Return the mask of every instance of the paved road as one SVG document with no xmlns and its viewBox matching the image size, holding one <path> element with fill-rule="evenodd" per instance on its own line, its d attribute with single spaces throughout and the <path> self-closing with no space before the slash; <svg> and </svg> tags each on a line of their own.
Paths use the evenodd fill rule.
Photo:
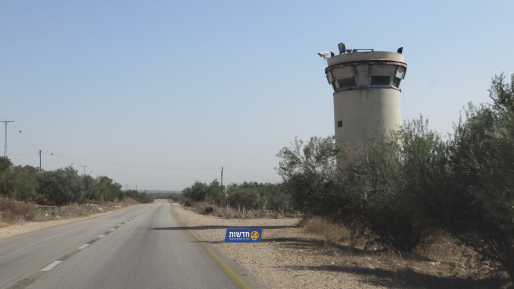
<svg viewBox="0 0 514 289">
<path fill-rule="evenodd" d="M 94 219 L 80 222 L 6 240 L 0 239 L 0 288 L 240 288 L 234 279 L 208 253 L 198 240 L 194 238 L 170 212 L 170 205 L 163 202 L 154 204 L 136 206 L 117 213 Z M 211 247 L 230 267 L 238 266 L 215 249 Z M 236 268 L 236 275 L 249 275 L 244 269 Z M 248 280 L 255 281 L 251 275 Z"/>
</svg>

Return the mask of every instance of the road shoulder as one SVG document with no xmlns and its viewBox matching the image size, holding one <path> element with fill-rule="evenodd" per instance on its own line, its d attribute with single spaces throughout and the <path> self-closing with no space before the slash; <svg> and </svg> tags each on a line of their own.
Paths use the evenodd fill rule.
<svg viewBox="0 0 514 289">
<path fill-rule="evenodd" d="M 175 217 L 185 226 L 191 228 L 191 233 L 206 246 L 206 250 L 209 254 L 231 277 L 242 288 L 265 289 L 267 288 L 251 273 L 244 267 L 233 259 L 229 257 L 215 246 L 214 246 L 212 242 L 203 236 L 196 228 L 192 226 L 183 218 L 182 219 L 183 214 L 177 213 L 177 204 L 171 203 L 170 206 L 170 211 L 173 217 Z"/>
</svg>

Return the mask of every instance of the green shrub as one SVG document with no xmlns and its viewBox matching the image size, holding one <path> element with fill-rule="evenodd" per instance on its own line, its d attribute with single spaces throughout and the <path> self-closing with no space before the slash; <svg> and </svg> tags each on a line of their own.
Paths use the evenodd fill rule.
<svg viewBox="0 0 514 289">
<path fill-rule="evenodd" d="M 377 241 L 402 251 L 411 252 L 419 243 L 424 234 L 436 224 L 426 215 L 429 210 L 425 201 L 432 199 L 434 194 L 440 191 L 448 183 L 444 179 L 448 173 L 448 155 L 446 145 L 437 133 L 428 129 L 428 124 L 421 119 L 416 121 L 406 122 L 403 127 L 387 138 L 381 135 L 371 136 L 363 146 L 356 148 L 347 143 L 335 141 L 334 137 L 322 138 L 313 138 L 304 145 L 301 141 L 296 140 L 291 148 L 285 148 L 277 155 L 281 158 L 279 172 L 284 180 L 284 188 L 289 192 L 296 203 L 304 212 L 343 222 L 355 231 L 370 232 Z"/>
<path fill-rule="evenodd" d="M 192 199 L 199 202 L 206 202 L 214 204 L 221 206 L 225 203 L 225 194 L 224 190 L 225 190 L 224 186 L 221 186 L 219 182 L 215 179 L 210 185 L 196 181 L 192 186 L 187 188 L 183 190 L 183 195 L 185 198 Z"/>
<path fill-rule="evenodd" d="M 456 125 L 451 147 L 452 153 L 452 166 L 455 183 L 446 200 L 442 204 L 448 213 L 446 218 L 442 218 L 441 222 L 461 241 L 486 257 L 500 263 L 510 275 L 511 279 L 514 283 L 514 74 L 510 85 L 504 83 L 503 74 L 494 78 L 490 92 L 495 103 L 490 107 L 470 105 L 466 113 L 466 120 Z"/>
</svg>

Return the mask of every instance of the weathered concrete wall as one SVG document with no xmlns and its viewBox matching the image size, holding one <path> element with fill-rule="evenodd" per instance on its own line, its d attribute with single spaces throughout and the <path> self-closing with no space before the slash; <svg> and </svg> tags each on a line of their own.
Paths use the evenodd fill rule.
<svg viewBox="0 0 514 289">
<path fill-rule="evenodd" d="M 347 140 L 356 145 L 362 145 L 362 143 L 372 132 L 379 133 L 389 132 L 391 130 L 397 129 L 402 122 L 401 113 L 400 91 L 393 89 L 387 89 L 359 89 L 339 92 L 334 94 L 334 113 L 335 135 L 337 139 Z M 338 127 L 338 121 L 342 121 L 342 127 Z"/>
</svg>

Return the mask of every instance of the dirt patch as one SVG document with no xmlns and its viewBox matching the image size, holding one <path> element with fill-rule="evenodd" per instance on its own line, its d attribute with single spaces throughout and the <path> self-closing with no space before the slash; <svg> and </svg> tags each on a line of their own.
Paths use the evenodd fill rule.
<svg viewBox="0 0 514 289">
<path fill-rule="evenodd" d="M 129 207 L 139 204 L 140 203 L 127 197 L 125 200 L 118 202 L 108 202 L 100 204 L 72 204 L 68 206 L 54 207 L 56 206 L 40 206 L 36 204 L 22 204 L 18 202 L 8 206 L 17 208 L 22 206 L 27 212 L 12 218 L 4 218 L 0 219 L 0 238 L 5 237 L 40 229 L 88 219 L 111 214 Z M 3 215 L 7 215 L 6 211 L 0 211 Z M 26 219 L 30 216 L 30 220 Z"/>
<path fill-rule="evenodd" d="M 363 246 L 352 246 L 340 240 L 347 238 L 350 233 L 343 231 L 336 232 L 336 227 L 318 222 L 298 226 L 298 219 L 289 218 L 249 219 L 230 219 L 200 214 L 195 209 L 182 206 L 178 204 L 173 204 L 176 213 L 206 239 L 228 256 L 242 265 L 264 284 L 268 288 L 420 288 L 477 288 L 507 288 L 509 284 L 505 279 L 492 276 L 483 276 L 476 278 L 468 267 L 454 261 L 445 260 L 441 262 L 433 259 L 417 260 L 408 256 L 401 257 L 380 247 L 374 247 L 364 250 Z M 262 243 L 252 244 L 224 243 L 226 228 L 263 228 Z"/>
</svg>

